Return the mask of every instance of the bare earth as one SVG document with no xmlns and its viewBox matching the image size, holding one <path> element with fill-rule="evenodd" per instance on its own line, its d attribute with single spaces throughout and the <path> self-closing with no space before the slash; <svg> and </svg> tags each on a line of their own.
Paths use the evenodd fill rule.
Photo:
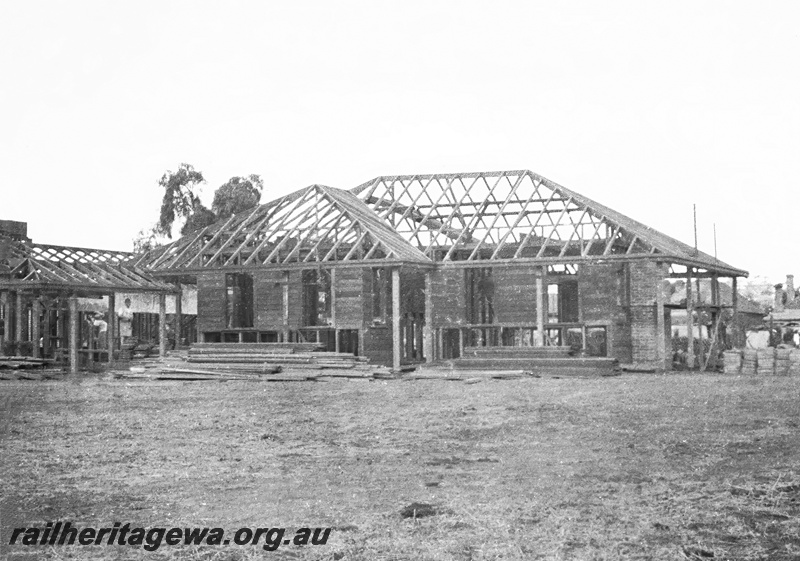
<svg viewBox="0 0 800 561">
<path fill-rule="evenodd" d="M 258 546 L 162 546 L 155 552 L 119 546 L 6 547 L 10 559 L 334 559 L 338 560 L 629 559 L 800 560 L 800 378 L 644 374 L 605 378 L 532 378 L 468 384 L 444 381 L 346 381 L 297 383 L 137 381 L 93 376 L 50 382 L 0 382 L 2 478 L 2 542 L 7 544 L 11 528 L 67 519 L 77 526 L 111 526 L 115 520 L 145 526 L 289 527 L 333 527 L 327 546 L 288 546 L 267 553 Z M 435 515 L 404 519 L 399 512 L 412 502 L 434 504 Z"/>
</svg>

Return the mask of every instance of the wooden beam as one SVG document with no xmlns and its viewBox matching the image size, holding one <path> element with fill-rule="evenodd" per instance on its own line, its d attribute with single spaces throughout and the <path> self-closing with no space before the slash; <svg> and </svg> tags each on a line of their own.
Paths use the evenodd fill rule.
<svg viewBox="0 0 800 561">
<path fill-rule="evenodd" d="M 0 333 L 0 345 L 1 345 L 10 339 L 10 310 L 9 301 L 10 291 L 0 291 L 0 307 L 3 312 L 3 326 L 2 333 Z M 2 353 L 2 349 L 0 346 L 0 353 Z"/>
<path fill-rule="evenodd" d="M 396 267 L 392 269 L 392 330 L 393 352 L 393 370 L 399 373 L 401 364 L 401 349 L 400 326 L 400 268 Z"/>
<path fill-rule="evenodd" d="M 181 283 L 176 283 L 177 292 L 175 295 L 175 313 L 173 330 L 176 343 L 176 349 L 180 346 L 181 342 L 182 318 L 182 287 Z"/>
<path fill-rule="evenodd" d="M 163 294 L 159 294 L 159 357 L 163 359 L 166 355 L 167 347 L 166 318 L 166 295 L 162 293 Z"/>
<path fill-rule="evenodd" d="M 285 270 L 284 275 L 284 279 L 282 285 L 282 308 L 283 342 L 288 342 L 290 334 L 289 325 L 289 290 L 290 272 Z"/>
<path fill-rule="evenodd" d="M 733 338 L 733 343 L 734 347 L 738 346 L 739 340 L 739 325 L 738 300 L 737 277 L 733 275 L 732 280 L 732 319 L 734 335 Z"/>
<path fill-rule="evenodd" d="M 32 355 L 35 359 L 40 357 L 40 351 L 39 340 L 41 336 L 41 327 L 39 317 L 41 308 L 40 297 L 35 297 L 31 299 L 31 334 L 30 338 L 32 343 Z"/>
<path fill-rule="evenodd" d="M 117 332 L 116 322 L 117 324 L 115 292 L 111 292 L 108 296 L 109 300 L 108 309 L 107 340 L 107 346 L 110 367 L 114 362 L 115 341 Z"/>
<path fill-rule="evenodd" d="M 537 321 L 536 340 L 537 346 L 543 347 L 545 343 L 544 327 L 545 323 L 545 299 L 544 276 L 546 273 L 546 268 L 542 268 L 539 274 L 536 278 L 536 315 Z"/>
<path fill-rule="evenodd" d="M 428 269 L 425 273 L 425 319 L 423 327 L 423 354 L 426 362 L 433 362 L 435 359 L 433 351 L 433 305 L 432 292 L 433 288 L 432 279 L 432 272 Z"/>
<path fill-rule="evenodd" d="M 18 344 L 22 342 L 23 338 L 23 326 L 24 304 L 23 294 L 21 291 L 17 291 L 16 296 L 15 330 L 15 340 Z M 19 348 L 16 353 L 19 354 Z"/>
<path fill-rule="evenodd" d="M 77 297 L 71 296 L 69 299 L 69 350 L 70 372 L 73 374 L 77 374 L 78 370 L 78 348 L 79 344 L 78 323 L 78 318 L 79 314 L 78 309 L 78 302 Z"/>
<path fill-rule="evenodd" d="M 695 360 L 694 351 L 694 332 L 693 334 L 694 324 L 693 317 L 694 305 L 692 293 L 692 268 L 687 268 L 686 277 L 686 302 L 687 318 L 686 322 L 687 326 L 687 366 L 690 370 L 693 369 Z"/>
<path fill-rule="evenodd" d="M 669 370 L 669 365 L 671 361 L 667 361 L 667 339 L 665 319 L 665 307 L 664 309 L 665 299 L 663 285 L 663 265 L 659 263 L 657 266 L 658 275 L 656 278 L 657 283 L 656 292 L 656 343 L 657 357 L 659 365 L 658 370 Z"/>
</svg>

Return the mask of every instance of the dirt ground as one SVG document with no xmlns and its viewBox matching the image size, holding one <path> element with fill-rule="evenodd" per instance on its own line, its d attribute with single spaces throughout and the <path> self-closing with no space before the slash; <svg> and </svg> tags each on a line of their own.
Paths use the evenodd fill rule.
<svg viewBox="0 0 800 561">
<path fill-rule="evenodd" d="M 532 378 L 482 382 L 341 380 L 299 383 L 138 381 L 94 376 L 47 382 L 0 382 L 3 544 L 8 542 L 9 528 L 65 519 L 78 526 L 111 526 L 116 520 L 146 527 L 219 526 L 232 531 L 239 527 L 332 527 L 326 546 L 286 546 L 267 553 L 258 546 L 163 546 L 154 552 L 120 546 L 6 547 L 9 559 L 113 559 L 306 560 L 659 559 L 800 560 L 800 378 L 705 375 L 627 375 L 611 378 Z M 403 518 L 400 510 L 414 502 L 433 505 L 433 516 Z"/>
</svg>

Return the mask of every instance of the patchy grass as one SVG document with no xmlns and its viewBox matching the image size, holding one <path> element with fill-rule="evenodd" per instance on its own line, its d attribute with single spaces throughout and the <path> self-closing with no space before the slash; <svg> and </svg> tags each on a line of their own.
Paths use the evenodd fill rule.
<svg viewBox="0 0 800 561">
<path fill-rule="evenodd" d="M 298 527 L 333 527 L 327 546 L 284 547 L 265 553 L 260 546 L 162 547 L 153 553 L 130 547 L 77 546 L 35 549 L 15 546 L 6 552 L 38 559 L 121 559 L 294 560 L 671 559 L 800 560 L 800 379 L 710 375 L 627 375 L 614 378 L 492 380 L 474 385 L 441 381 L 338 381 L 313 383 L 189 382 L 144 382 L 92 378 L 69 382 L 2 382 L 2 541 L 7 544 L 10 527 L 38 525 L 57 519 L 84 526 L 111 526 L 115 520 L 145 526 Z"/>
</svg>

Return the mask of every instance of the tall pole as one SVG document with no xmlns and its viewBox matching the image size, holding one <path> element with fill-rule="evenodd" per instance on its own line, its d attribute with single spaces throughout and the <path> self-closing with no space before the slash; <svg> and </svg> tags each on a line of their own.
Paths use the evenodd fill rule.
<svg viewBox="0 0 800 561">
<path fill-rule="evenodd" d="M 433 350 L 433 324 L 432 271 L 428 270 L 425 273 L 425 316 L 423 330 L 423 353 L 427 363 L 434 361 Z"/>
<path fill-rule="evenodd" d="M 543 347 L 545 344 L 544 324 L 545 326 L 545 305 L 544 282 L 543 277 L 547 269 L 543 268 L 535 280 L 536 290 L 536 316 L 537 320 L 536 341 L 537 346 Z"/>
<path fill-rule="evenodd" d="M 167 344 L 166 323 L 166 293 L 160 293 L 159 296 L 159 357 L 164 358 L 166 355 Z"/>
<path fill-rule="evenodd" d="M 117 322 L 115 293 L 111 292 L 108 296 L 108 312 L 107 335 L 107 344 L 109 365 L 112 365 L 114 361 L 115 342 L 117 330 L 116 326 Z"/>
<path fill-rule="evenodd" d="M 16 295 L 15 332 L 15 340 L 17 343 L 17 354 L 19 354 L 19 345 L 23 340 L 23 336 L 24 308 L 23 303 L 24 305 L 23 295 L 21 291 L 17 291 Z"/>
<path fill-rule="evenodd" d="M 284 274 L 284 280 L 282 286 L 282 304 L 283 326 L 283 342 L 289 342 L 290 335 L 289 316 L 289 286 L 290 274 L 288 270 Z"/>
<path fill-rule="evenodd" d="M 697 221 L 696 204 L 693 204 L 693 216 L 694 238 L 694 246 L 695 256 L 698 252 L 698 248 L 697 225 Z"/>
<path fill-rule="evenodd" d="M 79 314 L 78 309 L 78 301 L 76 296 L 69 296 L 69 344 L 70 372 L 73 374 L 77 374 L 78 370 L 78 340 L 79 336 L 78 331 L 78 318 Z"/>
<path fill-rule="evenodd" d="M 399 267 L 392 268 L 392 329 L 393 351 L 393 369 L 396 373 L 400 371 L 401 361 L 400 314 L 400 271 Z"/>
<path fill-rule="evenodd" d="M 40 297 L 35 297 L 31 299 L 31 331 L 32 353 L 32 357 L 36 358 L 40 358 L 40 352 L 39 341 L 41 336 L 40 311 L 41 310 Z"/>
<path fill-rule="evenodd" d="M 175 295 L 175 312 L 173 329 L 176 342 L 176 349 L 180 346 L 182 339 L 182 287 L 181 283 L 177 283 L 176 287 L 177 291 Z"/>
<path fill-rule="evenodd" d="M 667 369 L 666 327 L 664 314 L 665 310 L 664 306 L 665 302 L 662 265 L 660 263 L 656 265 L 659 272 L 657 279 L 656 306 L 656 343 L 657 357 L 659 364 L 659 370 L 663 369 Z"/>
<path fill-rule="evenodd" d="M 692 291 L 692 268 L 687 266 L 686 295 L 687 329 L 687 366 L 689 369 L 693 369 L 695 360 L 694 349 L 694 324 L 693 317 L 694 305 Z"/>
</svg>

